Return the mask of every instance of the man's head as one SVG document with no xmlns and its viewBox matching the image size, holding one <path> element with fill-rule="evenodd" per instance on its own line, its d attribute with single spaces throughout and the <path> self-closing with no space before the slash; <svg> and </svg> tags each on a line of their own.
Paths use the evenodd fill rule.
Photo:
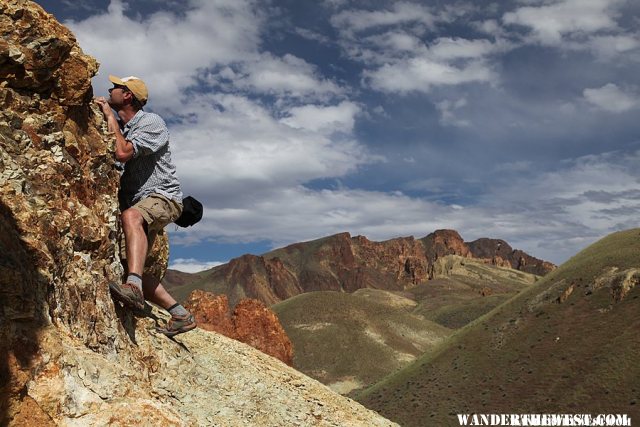
<svg viewBox="0 0 640 427">
<path fill-rule="evenodd" d="M 145 83 L 139 78 L 132 76 L 121 78 L 111 75 L 109 75 L 109 80 L 114 84 L 113 88 L 109 89 L 110 95 L 109 104 L 117 110 L 126 105 L 130 105 L 136 110 L 140 110 L 146 103 L 148 99 L 148 91 Z"/>
</svg>

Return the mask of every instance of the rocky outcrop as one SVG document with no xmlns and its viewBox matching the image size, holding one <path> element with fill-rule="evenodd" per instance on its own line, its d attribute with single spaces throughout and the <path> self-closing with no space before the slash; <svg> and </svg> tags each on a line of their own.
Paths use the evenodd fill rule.
<svg viewBox="0 0 640 427">
<path fill-rule="evenodd" d="M 640 284 L 640 269 L 636 268 L 632 268 L 620 271 L 619 267 L 610 267 L 599 276 L 594 279 L 593 283 L 589 284 L 585 293 L 588 295 L 601 288 L 609 288 L 613 302 L 621 302 L 633 288 Z"/>
<path fill-rule="evenodd" d="M 199 290 L 192 292 L 184 304 L 195 316 L 200 327 L 206 330 L 217 332 L 231 338 L 247 344 L 263 352 L 279 359 L 290 366 L 293 366 L 293 347 L 276 314 L 259 301 L 252 299 L 242 299 L 231 313 L 226 295 L 217 295 Z"/>
<path fill-rule="evenodd" d="M 425 248 L 425 252 L 430 260 L 434 261 L 439 258 L 449 255 L 456 255 L 464 257 L 470 257 L 471 255 L 469 248 L 456 230 L 437 230 L 436 231 L 428 235 L 421 240 Z"/>
<path fill-rule="evenodd" d="M 199 329 L 172 340 L 154 332 L 154 326 L 167 320 L 159 312 L 150 312 L 149 317 L 138 318 L 114 303 L 108 292 L 108 282 L 121 280 L 123 271 L 118 254 L 117 187 L 119 179 L 114 167 L 112 136 L 107 135 L 100 111 L 92 105 L 90 79 L 97 71 L 97 61 L 83 54 L 72 34 L 34 3 L 24 0 L 3 0 L 0 4 L 0 222 L 0 425 L 78 426 L 93 425 L 154 425 L 175 426 L 198 425 L 286 425 L 322 423 L 326 425 L 392 425 L 387 420 L 292 370 L 283 363 L 248 346 Z M 160 266 L 155 273 L 162 276 L 167 245 L 160 245 L 156 254 Z"/>
<path fill-rule="evenodd" d="M 508 243 L 503 240 L 497 239 L 482 238 L 468 243 L 467 244 L 473 257 L 486 260 L 490 264 L 504 267 L 505 266 L 540 276 L 544 275 L 555 269 L 555 265 L 549 262 L 538 259 L 520 250 L 514 250 Z"/>
<path fill-rule="evenodd" d="M 415 285 L 426 279 L 429 259 L 428 254 L 425 258 L 425 250 L 423 244 L 411 237 L 394 239 L 383 242 L 373 242 L 362 236 L 353 237 L 353 251 L 356 259 L 361 262 L 364 276 L 359 283 L 356 279 L 349 288 L 354 291 L 363 287 L 372 288 L 385 288 L 389 282 L 397 282 Z"/>
<path fill-rule="evenodd" d="M 5 1 L 0 4 L 0 71 L 2 82 L 0 86 L 0 232 L 1 255 L 0 293 L 1 339 L 0 346 L 0 376 L 3 380 L 0 395 L 0 419 L 21 413 L 23 405 L 34 406 L 28 388 L 36 372 L 47 372 L 47 367 L 57 363 L 58 348 L 53 355 L 45 352 L 46 345 L 61 341 L 50 337 L 44 342 L 42 335 L 54 328 L 70 340 L 74 340 L 99 353 L 110 354 L 126 349 L 124 359 L 132 358 L 133 348 L 109 298 L 107 286 L 109 280 L 120 280 L 122 269 L 116 256 L 117 208 L 116 190 L 119 178 L 113 166 L 111 147 L 101 129 L 101 119 L 89 106 L 92 94 L 89 78 L 97 72 L 97 63 L 79 49 L 72 34 L 35 4 L 19 1 Z"/>
<path fill-rule="evenodd" d="M 280 322 L 276 314 L 259 301 L 251 299 L 243 299 L 235 308 L 233 312 L 232 317 L 235 329 L 236 339 L 262 351 L 281 360 L 287 364 L 293 367 L 293 347 L 291 342 Z"/>
<path fill-rule="evenodd" d="M 260 256 L 245 255 L 198 276 L 197 288 L 228 294 L 230 305 L 234 306 L 244 297 L 254 298 L 271 305 L 302 293 L 314 291 L 331 291 L 352 292 L 365 288 L 402 291 L 434 278 L 442 273 L 444 265 L 439 261 L 452 256 L 477 260 L 492 265 L 537 274 L 545 274 L 556 266 L 532 257 L 521 251 L 513 250 L 505 241 L 482 239 L 467 244 L 456 230 L 438 230 L 421 239 L 406 237 L 380 242 L 373 242 L 363 236 L 352 237 L 349 233 L 342 233 L 313 241 L 293 244 Z M 187 284 L 176 291 L 178 297 L 185 298 L 196 286 Z"/>
<path fill-rule="evenodd" d="M 203 329 L 221 334 L 234 339 L 235 331 L 234 325 L 231 318 L 227 295 L 219 295 L 199 290 L 192 292 L 183 304 L 196 318 L 199 327 Z"/>
</svg>

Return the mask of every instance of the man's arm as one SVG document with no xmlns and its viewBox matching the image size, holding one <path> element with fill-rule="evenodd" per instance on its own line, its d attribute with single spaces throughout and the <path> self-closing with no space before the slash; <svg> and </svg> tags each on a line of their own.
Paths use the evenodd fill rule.
<svg viewBox="0 0 640 427">
<path fill-rule="evenodd" d="M 130 141 L 126 140 L 121 131 L 117 120 L 111 108 L 105 98 L 96 98 L 95 102 L 100 106 L 107 121 L 109 131 L 114 133 L 116 140 L 116 144 L 115 157 L 119 162 L 124 163 L 131 159 L 134 155 L 134 149 L 133 145 Z"/>
</svg>

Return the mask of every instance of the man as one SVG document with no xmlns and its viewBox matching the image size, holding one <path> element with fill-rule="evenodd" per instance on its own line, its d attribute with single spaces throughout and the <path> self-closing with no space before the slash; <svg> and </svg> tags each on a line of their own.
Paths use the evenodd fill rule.
<svg viewBox="0 0 640 427">
<path fill-rule="evenodd" d="M 160 116 L 142 110 L 148 99 L 148 91 L 145 83 L 137 77 L 120 78 L 110 75 L 109 79 L 114 86 L 109 91 L 109 99 L 100 96 L 95 101 L 101 108 L 108 124 L 108 128 L 115 136 L 115 156 L 117 161 L 124 165 L 124 171 L 120 179 L 119 201 L 126 248 L 124 255 L 128 271 L 124 284 L 111 284 L 110 289 L 114 298 L 133 308 L 144 310 L 145 298 L 165 309 L 172 315 L 165 328 L 157 329 L 169 337 L 196 328 L 194 317 L 166 291 L 158 278 L 144 272 L 145 261 L 157 234 L 180 216 L 182 209 L 182 194 L 169 147 L 169 133 L 166 125 Z"/>
</svg>

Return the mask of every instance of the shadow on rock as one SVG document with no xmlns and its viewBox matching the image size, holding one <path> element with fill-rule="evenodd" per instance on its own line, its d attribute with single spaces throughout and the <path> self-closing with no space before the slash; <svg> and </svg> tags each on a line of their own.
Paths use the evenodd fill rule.
<svg viewBox="0 0 640 427">
<path fill-rule="evenodd" d="M 39 355 L 39 333 L 47 324 L 47 279 L 39 273 L 35 255 L 32 248 L 20 238 L 20 231 L 13 216 L 4 201 L 0 201 L 0 426 L 12 423 L 20 424 L 20 420 L 46 425 L 51 423 L 49 417 L 44 414 L 27 394 L 27 384 L 30 379 L 34 360 Z"/>
</svg>

